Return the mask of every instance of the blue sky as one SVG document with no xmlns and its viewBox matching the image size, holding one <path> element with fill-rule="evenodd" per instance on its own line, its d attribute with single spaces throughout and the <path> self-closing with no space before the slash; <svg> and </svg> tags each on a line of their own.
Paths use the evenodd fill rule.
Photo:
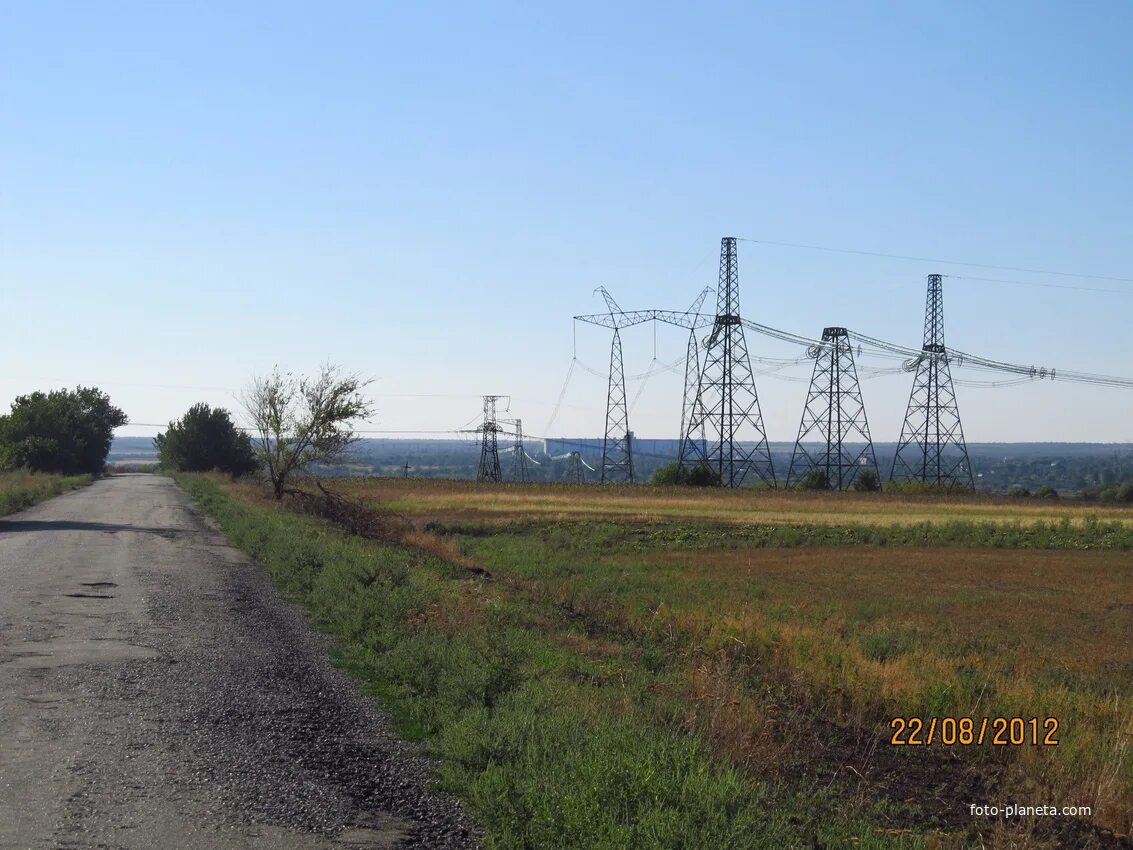
<svg viewBox="0 0 1133 850">
<path fill-rule="evenodd" d="M 572 315 L 602 309 L 592 289 L 604 283 L 625 307 L 682 307 L 715 278 L 721 235 L 1132 278 L 1133 5 L 1000 2 L 933 4 L 469 4 L 5 3 L 0 38 L 0 279 L 6 316 L 0 406 L 25 390 L 80 383 L 102 385 L 136 422 L 166 422 L 198 399 L 235 408 L 233 391 L 275 364 L 307 372 L 326 359 L 374 377 L 379 429 L 455 429 L 477 415 L 480 393 L 509 393 L 529 432 L 544 433 L 572 354 Z M 1017 362 L 1133 376 L 1127 339 L 1133 283 L 1066 279 L 740 243 L 741 304 L 754 320 L 812 336 L 834 323 L 915 347 L 920 343 L 926 273 L 934 272 L 1119 289 L 1117 294 L 946 279 L 947 342 L 965 350 Z M 1133 440 L 1133 391 L 1046 383 L 1005 389 L 959 389 L 968 440 Z M 680 411 L 680 378 L 668 373 L 649 379 L 630 420 L 640 436 L 674 436 Z M 600 434 L 606 393 L 603 381 L 577 369 L 553 434 Z M 794 438 L 807 384 L 762 377 L 758 386 L 771 438 Z M 866 399 L 875 440 L 897 438 L 911 377 L 868 380 Z M 626 372 L 646 372 L 653 358 L 653 334 L 644 328 L 625 335 Z M 578 360 L 605 369 L 609 336 L 589 327 L 578 332 Z M 681 334 L 661 331 L 656 358 L 669 364 L 684 354 Z M 768 339 L 749 337 L 751 351 L 771 358 L 798 354 Z"/>
</svg>

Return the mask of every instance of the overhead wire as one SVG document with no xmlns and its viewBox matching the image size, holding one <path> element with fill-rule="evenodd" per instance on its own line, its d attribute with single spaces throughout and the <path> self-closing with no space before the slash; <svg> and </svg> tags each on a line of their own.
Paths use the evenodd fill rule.
<svg viewBox="0 0 1133 850">
<path fill-rule="evenodd" d="M 737 241 L 774 246 L 871 257 L 947 265 L 952 265 L 1059 277 L 1127 283 L 1133 283 L 1133 277 L 1112 276 L 1083 273 L 1048 270 L 1023 267 L 923 257 L 853 249 L 740 237 L 736 237 Z"/>
</svg>

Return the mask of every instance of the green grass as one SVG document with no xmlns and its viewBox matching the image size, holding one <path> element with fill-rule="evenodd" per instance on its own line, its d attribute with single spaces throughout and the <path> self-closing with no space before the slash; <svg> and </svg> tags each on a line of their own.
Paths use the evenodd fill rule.
<svg viewBox="0 0 1133 850">
<path fill-rule="evenodd" d="M 722 692 L 755 703 L 751 716 L 766 711 L 781 730 L 794 724 L 802 741 L 807 723 L 859 730 L 881 742 L 892 716 L 1054 716 L 1062 722 L 1059 747 L 956 750 L 956 762 L 995 777 L 998 791 L 1017 800 L 1090 799 L 1097 823 L 1126 833 L 1133 818 L 1133 761 L 1127 747 L 1133 724 L 1133 652 L 1127 639 L 1133 626 L 1133 572 L 1120 526 L 1088 520 L 1080 526 L 1028 527 L 972 524 L 877 527 L 729 527 L 680 523 L 624 525 L 570 521 L 542 524 L 432 526 L 501 580 L 512 580 L 545 605 L 563 610 L 623 642 L 662 647 L 665 655 L 714 659 L 708 671 L 693 680 L 694 699 L 702 701 Z M 812 756 L 802 745 L 776 757 L 793 770 Z"/>
<path fill-rule="evenodd" d="M 473 522 L 430 522 L 426 528 L 441 535 L 450 534 L 465 538 L 533 535 L 551 544 L 560 543 L 573 550 L 581 539 L 598 551 L 612 547 L 625 551 L 651 551 L 663 549 L 771 548 L 864 546 L 945 547 L 984 547 L 1013 549 L 1088 550 L 1133 551 L 1133 526 L 1087 513 L 1074 522 L 1068 517 L 1052 521 L 1006 522 L 959 520 L 892 524 L 836 523 L 765 524 L 756 522 L 746 525 L 686 521 L 615 523 L 598 519 L 590 520 L 524 521 L 503 523 Z"/>
<path fill-rule="evenodd" d="M 422 551 L 352 538 L 313 518 L 291 514 L 267 504 L 238 500 L 207 476 L 179 475 L 177 480 L 216 520 L 234 544 L 257 558 L 282 588 L 307 606 L 318 625 L 338 638 L 340 662 L 384 702 L 404 735 L 419 739 L 438 760 L 438 781 L 464 800 L 483 829 L 488 848 L 788 848 L 801 847 L 920 848 L 929 829 L 885 832 L 884 828 L 916 823 L 920 816 L 910 805 L 852 798 L 834 783 L 763 775 L 728 764 L 688 718 L 680 693 L 688 659 L 670 655 L 651 638 L 602 636 L 562 608 L 545 604 L 506 582 L 484 580 Z"/>
<path fill-rule="evenodd" d="M 0 472 L 0 516 L 18 512 L 55 496 L 90 484 L 94 479 L 91 475 L 66 476 L 22 471 Z"/>
</svg>

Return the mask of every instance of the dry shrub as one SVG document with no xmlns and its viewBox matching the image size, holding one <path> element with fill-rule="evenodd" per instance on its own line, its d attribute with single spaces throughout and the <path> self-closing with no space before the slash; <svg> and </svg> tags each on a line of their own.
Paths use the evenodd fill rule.
<svg viewBox="0 0 1133 850">
<path fill-rule="evenodd" d="M 731 763 L 769 778 L 775 777 L 798 745 L 761 703 L 755 699 L 745 686 L 731 659 L 724 653 L 716 653 L 703 659 L 688 671 L 685 725 L 688 730 L 703 735 L 719 755 Z"/>
<path fill-rule="evenodd" d="M 321 482 L 316 482 L 319 493 L 296 489 L 287 492 L 289 507 L 298 512 L 314 515 L 327 520 L 352 534 L 380 542 L 406 546 L 478 575 L 489 576 L 488 571 L 460 553 L 454 545 L 434 534 L 419 529 L 403 514 L 328 490 Z"/>
<path fill-rule="evenodd" d="M 298 512 L 312 514 L 328 520 L 352 534 L 387 543 L 403 543 L 412 526 L 408 519 L 390 510 L 379 508 L 328 490 L 320 482 L 316 482 L 319 493 L 296 489 L 287 492 L 290 506 Z"/>
<path fill-rule="evenodd" d="M 478 575 L 489 576 L 488 571 L 463 554 L 449 541 L 435 534 L 411 527 L 405 532 L 398 542 L 434 557 L 444 562 L 460 567 Z"/>
<path fill-rule="evenodd" d="M 457 635 L 483 626 L 486 621 L 484 600 L 465 592 L 453 597 L 443 598 L 427 608 L 411 612 L 406 622 L 417 627 L 430 626 L 450 635 Z"/>
</svg>

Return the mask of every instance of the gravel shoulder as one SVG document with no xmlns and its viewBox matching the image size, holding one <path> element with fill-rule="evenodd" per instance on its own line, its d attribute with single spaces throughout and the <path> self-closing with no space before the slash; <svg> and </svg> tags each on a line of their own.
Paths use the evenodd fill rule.
<svg viewBox="0 0 1133 850">
<path fill-rule="evenodd" d="M 0 848 L 461 848 L 475 845 L 474 829 L 454 800 L 427 787 L 427 765 L 412 746 L 397 739 L 381 709 L 327 662 L 327 642 L 310 628 L 301 611 L 279 599 L 265 573 L 225 541 L 170 479 L 148 475 L 115 476 L 0 521 Z"/>
</svg>

